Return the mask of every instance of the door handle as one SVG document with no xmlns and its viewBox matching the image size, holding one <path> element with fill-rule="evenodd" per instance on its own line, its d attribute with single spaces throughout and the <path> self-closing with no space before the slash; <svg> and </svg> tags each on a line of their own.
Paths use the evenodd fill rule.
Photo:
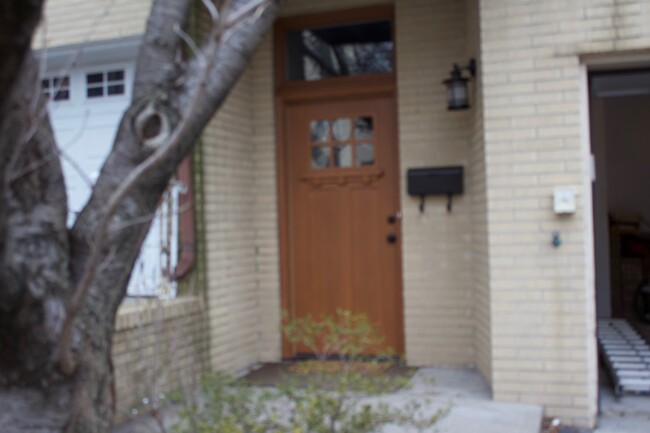
<svg viewBox="0 0 650 433">
<path fill-rule="evenodd" d="M 388 235 L 387 238 L 386 237 L 388 243 L 393 244 L 397 241 L 397 237 L 396 235 L 391 233 L 391 234 Z"/>
</svg>

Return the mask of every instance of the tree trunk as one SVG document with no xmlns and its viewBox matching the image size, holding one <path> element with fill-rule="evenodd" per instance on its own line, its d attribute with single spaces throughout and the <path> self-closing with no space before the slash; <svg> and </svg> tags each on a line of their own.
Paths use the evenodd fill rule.
<svg viewBox="0 0 650 433">
<path fill-rule="evenodd" d="M 45 98 L 41 96 L 37 65 L 28 46 L 41 12 L 42 0 L 0 0 L 0 28 L 15 31 L 16 39 L 0 33 L 0 54 L 9 61 L 0 63 L 0 92 L 7 91 L 0 102 L 0 191 L 4 203 L 0 210 L 0 431 L 9 432 L 105 433 L 110 430 L 115 403 L 111 348 L 116 312 L 126 292 L 128 279 L 161 196 L 179 164 L 226 97 L 276 15 L 282 0 L 234 0 L 222 2 L 222 11 L 206 0 L 200 3 L 212 18 L 212 27 L 203 41 L 192 42 L 184 31 L 192 0 L 154 0 L 141 48 L 132 103 L 120 123 L 114 146 L 102 169 L 89 200 L 70 230 L 66 227 L 67 208 L 65 187 L 57 148 L 47 114 Z M 187 50 L 191 56 L 178 55 Z"/>
</svg>

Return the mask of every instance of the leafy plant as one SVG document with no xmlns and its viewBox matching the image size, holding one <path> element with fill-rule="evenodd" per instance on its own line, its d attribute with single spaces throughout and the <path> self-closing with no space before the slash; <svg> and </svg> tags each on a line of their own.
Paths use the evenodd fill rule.
<svg viewBox="0 0 650 433">
<path fill-rule="evenodd" d="M 323 361 L 335 356 L 348 360 L 352 360 L 372 351 L 375 355 L 381 351 L 380 355 L 389 356 L 393 354 L 392 349 L 379 350 L 384 340 L 380 332 L 372 323 L 367 315 L 338 309 L 335 315 L 324 315 L 319 319 L 315 319 L 310 315 L 289 320 L 285 313 L 285 323 L 283 327 L 284 336 L 289 342 L 307 347 L 316 358 Z"/>
<path fill-rule="evenodd" d="M 184 408 L 180 413 L 181 419 L 179 423 L 172 427 L 172 433 L 183 433 L 187 432 L 198 433 L 251 433 L 280 432 L 279 426 L 274 421 L 272 405 L 277 396 L 273 390 L 262 390 L 247 386 L 235 379 L 222 373 L 215 373 L 205 377 L 202 384 L 200 397 Z"/>
<path fill-rule="evenodd" d="M 376 353 L 384 340 L 366 315 L 340 310 L 334 316 L 324 316 L 317 320 L 310 316 L 285 321 L 282 332 L 290 342 L 308 348 L 314 354 L 314 359 L 297 363 L 283 383 L 274 388 L 261 389 L 221 374 L 211 375 L 203 382 L 200 402 L 188 406 L 181 415 L 181 421 L 173 431 L 177 433 L 280 433 L 368 433 L 378 431 L 382 426 L 393 424 L 422 431 L 434 425 L 447 411 L 438 411 L 432 416 L 425 416 L 423 412 L 425 401 L 412 399 L 402 406 L 391 405 L 377 397 L 406 385 L 408 378 L 383 374 L 392 364 L 387 361 L 391 357 L 385 357 L 383 362 L 366 357 L 371 350 Z"/>
</svg>

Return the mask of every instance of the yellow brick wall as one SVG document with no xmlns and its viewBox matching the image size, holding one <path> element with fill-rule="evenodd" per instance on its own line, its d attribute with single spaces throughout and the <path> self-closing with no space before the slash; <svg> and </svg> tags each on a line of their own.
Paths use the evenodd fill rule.
<svg viewBox="0 0 650 433">
<path fill-rule="evenodd" d="M 256 216 L 256 197 L 255 188 L 256 178 L 253 137 L 252 74 L 249 70 L 240 79 L 215 117 L 204 131 L 203 140 L 203 190 L 206 245 L 207 281 L 206 293 L 209 328 L 210 363 L 213 369 L 236 372 L 259 361 L 258 351 L 260 324 L 255 226 Z"/>
<path fill-rule="evenodd" d="M 273 57 L 272 39 L 269 35 L 260 46 L 249 69 L 252 75 L 253 85 L 253 113 L 254 179 L 255 194 L 254 223 L 255 245 L 257 256 L 257 282 L 259 306 L 260 334 L 259 351 L 260 361 L 278 361 L 281 356 L 281 342 L 279 329 L 281 317 L 281 304 L 279 274 L 279 245 L 278 233 L 279 221 L 277 201 L 277 186 L 274 104 L 274 77 L 270 69 Z"/>
<path fill-rule="evenodd" d="M 147 300 L 128 300 L 122 304 L 118 312 L 113 340 L 112 356 L 115 374 L 116 404 L 115 422 L 121 422 L 136 412 L 141 413 L 151 406 L 153 399 L 161 394 L 186 388 L 190 390 L 195 377 L 203 371 L 205 364 L 205 319 L 202 304 L 198 298 L 190 297 L 169 301 Z M 142 403 L 145 398 L 150 402 L 147 404 Z"/>
<path fill-rule="evenodd" d="M 469 53 L 477 62 L 477 74 L 472 83 L 470 128 L 472 132 L 469 162 L 467 167 L 472 201 L 472 272 L 474 292 L 474 315 L 475 337 L 476 363 L 478 369 L 490 383 L 492 377 L 491 314 L 489 278 L 488 230 L 487 225 L 487 202 L 485 153 L 483 123 L 482 77 L 480 51 L 480 29 L 479 0 L 467 0 L 467 29 Z"/>
<path fill-rule="evenodd" d="M 396 22 L 400 164 L 402 177 L 401 190 L 402 207 L 404 306 L 406 349 L 407 361 L 414 365 L 475 365 L 475 356 L 472 263 L 472 185 L 468 181 L 471 174 L 468 167 L 470 152 L 470 113 L 466 111 L 449 112 L 446 108 L 446 89 L 441 82 L 448 77 L 453 63 L 465 63 L 469 57 L 467 47 L 467 14 L 464 1 L 434 0 L 396 1 Z M 418 208 L 419 199 L 407 195 L 405 173 L 410 167 L 461 165 L 466 167 L 466 190 L 464 195 L 453 197 L 453 213 L 446 212 L 447 197 L 427 197 L 425 212 L 421 214 Z"/>
<path fill-rule="evenodd" d="M 484 88 L 484 121 L 487 182 L 493 384 L 494 398 L 544 404 L 548 413 L 575 424 L 592 425 L 596 414 L 596 357 L 594 335 L 593 253 L 592 248 L 590 186 L 587 161 L 588 147 L 580 132 L 586 128 L 581 117 L 581 56 L 599 53 L 611 53 L 650 47 L 650 0 L 525 1 L 521 0 L 481 0 L 482 76 Z M 554 187 L 569 186 L 577 193 L 578 211 L 574 216 L 558 217 L 552 212 L 551 195 Z M 556 250 L 551 245 L 552 231 L 561 232 L 564 244 Z"/>
<path fill-rule="evenodd" d="M 143 33 L 152 2 L 151 0 L 50 0 L 46 2 L 43 23 L 39 32 L 34 39 L 34 46 L 40 48 L 84 43 L 95 41 L 139 35 Z"/>
</svg>

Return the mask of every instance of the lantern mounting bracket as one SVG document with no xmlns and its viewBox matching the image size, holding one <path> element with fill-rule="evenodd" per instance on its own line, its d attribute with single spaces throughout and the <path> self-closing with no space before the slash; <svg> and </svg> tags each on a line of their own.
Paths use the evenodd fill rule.
<svg viewBox="0 0 650 433">
<path fill-rule="evenodd" d="M 469 71 L 472 77 L 475 77 L 476 75 L 476 62 L 475 58 L 470 58 L 468 64 L 460 68 Z"/>
</svg>

